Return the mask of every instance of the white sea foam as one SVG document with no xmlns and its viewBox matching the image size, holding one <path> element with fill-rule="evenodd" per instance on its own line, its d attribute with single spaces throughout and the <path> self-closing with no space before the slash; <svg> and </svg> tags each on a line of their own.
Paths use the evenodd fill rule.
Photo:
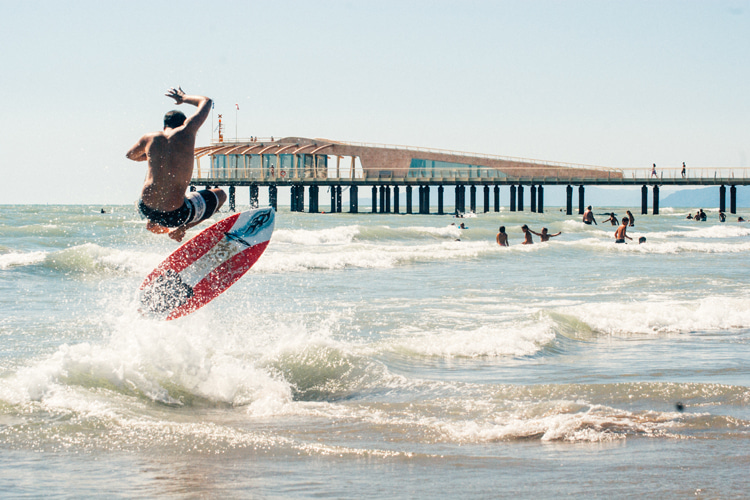
<svg viewBox="0 0 750 500">
<path fill-rule="evenodd" d="M 355 225 L 351 226 L 339 226 L 331 228 L 310 230 L 306 229 L 279 229 L 274 232 L 273 243 L 284 243 L 307 246 L 326 246 L 345 245 L 354 242 L 382 242 L 397 239 L 422 239 L 426 236 L 443 239 L 447 238 L 454 239 L 461 237 L 463 231 L 454 225 L 440 227 L 422 226 L 394 227 L 379 225 L 366 226 Z"/>
<path fill-rule="evenodd" d="M 0 270 L 10 269 L 16 267 L 22 267 L 37 264 L 44 261 L 48 253 L 46 252 L 38 251 L 36 252 L 28 252 L 24 253 L 18 252 L 12 252 L 4 254 L 0 254 Z"/>
<path fill-rule="evenodd" d="M 360 226 L 355 225 L 353 226 L 341 226 L 330 228 L 317 230 L 297 229 L 278 229 L 273 233 L 272 240 L 275 243 L 288 243 L 305 246 L 314 245 L 337 245 L 351 243 L 360 232 Z"/>
<path fill-rule="evenodd" d="M 567 241 L 555 241 L 556 244 L 573 248 L 587 249 L 594 249 L 598 251 L 650 254 L 708 253 L 742 253 L 750 251 L 750 241 L 723 241 L 719 240 L 701 241 L 695 241 L 684 239 L 657 237 L 647 237 L 647 242 L 639 244 L 638 239 L 642 233 L 632 232 L 628 234 L 634 241 L 627 240 L 626 244 L 617 244 L 611 235 L 600 235 L 596 237 Z"/>
<path fill-rule="evenodd" d="M 588 233 L 599 234 L 604 231 L 608 231 L 610 227 L 611 227 L 613 232 L 615 228 L 609 225 L 590 225 L 584 224 L 581 220 L 571 219 L 567 219 L 560 222 L 563 233 Z"/>
<path fill-rule="evenodd" d="M 601 332 L 618 334 L 627 333 L 672 333 L 726 330 L 745 328 L 750 328 L 750 298 L 706 297 L 692 301 L 673 300 L 656 297 L 651 297 L 644 301 L 624 301 L 609 305 L 599 303 L 595 308 L 588 304 L 583 304 L 562 308 L 559 311 L 576 317 L 594 329 Z"/>
<path fill-rule="evenodd" d="M 590 405 L 565 401 L 551 401 L 540 404 L 526 404 L 512 412 L 502 412 L 489 420 L 443 421 L 434 423 L 446 440 L 462 443 L 470 443 L 535 438 L 545 441 L 604 442 L 623 439 L 630 435 L 647 435 L 654 436 L 671 434 L 676 415 L 651 412 L 634 413 L 598 405 Z"/>
<path fill-rule="evenodd" d="M 716 225 L 704 225 L 700 222 L 695 225 L 675 225 L 670 231 L 658 231 L 646 232 L 640 233 L 649 238 L 664 238 L 662 239 L 675 238 L 719 239 L 732 238 L 740 238 L 750 236 L 750 226 L 728 224 Z"/>
<path fill-rule="evenodd" d="M 442 227 L 412 226 L 397 229 L 398 233 L 402 234 L 407 233 L 411 233 L 417 236 L 426 235 L 438 237 L 460 238 L 464 231 L 457 226 L 459 225 L 449 225 Z"/>
<path fill-rule="evenodd" d="M 474 257 L 495 249 L 489 242 L 455 242 L 451 241 L 425 245 L 384 245 L 360 244 L 342 245 L 324 249 L 312 247 L 301 249 L 286 250 L 270 245 L 263 257 L 257 262 L 253 269 L 257 272 L 295 272 L 307 270 L 334 270 L 348 268 L 379 269 L 392 268 L 406 263 L 436 261 Z"/>
<path fill-rule="evenodd" d="M 458 328 L 448 328 L 418 332 L 405 335 L 401 334 L 399 339 L 393 342 L 391 348 L 397 351 L 404 351 L 422 356 L 450 358 L 460 357 L 465 358 L 507 356 L 526 356 L 535 354 L 555 338 L 552 321 L 549 317 L 530 320 L 517 320 L 497 321 L 493 324 L 464 329 Z"/>
<path fill-rule="evenodd" d="M 89 243 L 46 254 L 44 260 L 45 266 L 65 272 L 92 273 L 111 272 L 145 274 L 159 263 L 163 256 L 155 253 L 148 253 L 132 250 L 125 250 L 103 247 L 93 243 Z"/>
<path fill-rule="evenodd" d="M 200 315 L 195 315 L 190 324 L 145 321 L 134 312 L 110 319 L 115 330 L 106 342 L 95 344 L 86 342 L 74 345 L 63 345 L 54 353 L 19 370 L 11 377 L 0 380 L 0 399 L 12 404 L 23 404 L 36 401 L 52 407 L 82 411 L 81 401 L 68 398 L 70 387 L 99 388 L 111 388 L 123 393 L 137 395 L 168 405 L 179 405 L 190 403 L 195 399 L 234 405 L 258 404 L 267 410 L 268 406 L 292 401 L 289 385 L 272 377 L 267 370 L 256 367 L 245 358 L 254 354 L 235 332 L 218 332 L 200 320 Z M 96 397 L 90 403 L 97 408 Z"/>
</svg>

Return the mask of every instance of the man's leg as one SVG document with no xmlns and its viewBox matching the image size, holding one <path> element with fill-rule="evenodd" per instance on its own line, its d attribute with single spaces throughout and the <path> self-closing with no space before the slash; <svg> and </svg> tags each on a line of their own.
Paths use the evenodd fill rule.
<svg viewBox="0 0 750 500">
<path fill-rule="evenodd" d="M 200 220 L 176 228 L 169 232 L 169 237 L 178 242 L 182 240 L 187 230 L 197 225 L 219 211 L 220 207 L 227 201 L 227 195 L 222 189 L 217 188 L 209 190 L 216 195 L 217 201 L 217 205 L 214 211 Z"/>
<path fill-rule="evenodd" d="M 211 191 L 215 194 L 216 194 L 218 200 L 218 204 L 216 210 L 217 212 L 226 201 L 227 199 L 227 194 L 221 189 L 217 188 L 209 190 Z"/>
</svg>

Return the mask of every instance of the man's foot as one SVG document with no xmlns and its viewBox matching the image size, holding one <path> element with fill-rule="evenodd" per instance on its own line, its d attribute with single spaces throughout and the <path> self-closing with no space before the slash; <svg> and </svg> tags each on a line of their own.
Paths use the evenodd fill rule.
<svg viewBox="0 0 750 500">
<path fill-rule="evenodd" d="M 146 226 L 148 230 L 156 234 L 163 234 L 169 232 L 169 228 L 153 223 L 149 221 Z"/>
<path fill-rule="evenodd" d="M 169 231 L 168 236 L 172 239 L 178 242 L 181 242 L 187 230 L 187 227 L 183 226 L 181 226 L 171 231 Z"/>
</svg>

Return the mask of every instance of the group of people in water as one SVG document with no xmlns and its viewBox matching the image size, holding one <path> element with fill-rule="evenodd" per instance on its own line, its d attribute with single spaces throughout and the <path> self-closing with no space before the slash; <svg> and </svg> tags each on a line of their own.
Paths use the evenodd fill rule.
<svg viewBox="0 0 750 500">
<path fill-rule="evenodd" d="M 583 217 L 583 223 L 589 225 L 593 224 L 598 225 L 593 214 L 591 205 L 590 204 L 584 212 Z M 619 223 L 617 218 L 613 211 L 609 213 L 604 215 L 608 215 L 608 217 L 603 223 L 610 222 L 612 226 L 617 226 Z M 633 227 L 634 225 L 635 218 L 629 209 L 626 211 L 627 217 L 622 218 L 627 221 L 627 226 Z"/>
<path fill-rule="evenodd" d="M 626 243 L 625 239 L 634 240 L 627 235 L 627 228 L 634 226 L 634 218 L 631 212 L 627 209 L 626 214 L 619 223 L 616 216 L 613 212 L 606 214 L 608 217 L 603 223 L 609 222 L 614 226 L 619 225 L 614 234 L 615 239 L 615 243 Z M 524 240 L 521 244 L 534 244 L 532 234 L 540 237 L 541 242 L 547 242 L 550 238 L 558 236 L 563 233 L 559 232 L 552 235 L 545 226 L 540 233 L 531 230 L 525 223 L 521 228 L 524 234 Z M 505 247 L 509 246 L 508 236 L 505 230 L 505 226 L 500 226 L 499 231 L 496 237 L 497 244 Z M 598 225 L 593 214 L 591 206 L 588 206 L 583 215 L 583 223 L 589 225 L 594 224 Z M 638 243 L 646 243 L 646 238 L 641 236 Z"/>
<path fill-rule="evenodd" d="M 685 219 L 692 219 L 696 221 L 707 221 L 707 216 L 701 207 L 696 213 L 694 217 L 690 212 Z M 719 214 L 719 218 L 721 222 L 724 222 L 726 218 L 724 213 L 720 211 Z"/>
<path fill-rule="evenodd" d="M 614 234 L 615 239 L 615 243 L 626 243 L 626 240 L 634 240 L 627 235 L 627 227 L 634 227 L 634 215 L 627 209 L 626 214 L 619 223 L 614 212 L 604 213 L 609 217 L 603 223 L 610 222 L 612 226 L 618 226 Z M 533 244 L 533 240 L 532 235 L 540 236 L 541 242 L 546 242 L 552 237 L 559 236 L 561 232 L 550 234 L 547 228 L 542 228 L 541 233 L 537 233 L 524 224 L 521 228 L 524 234 L 524 240 L 521 244 Z M 508 236 L 505 230 L 505 226 L 500 226 L 499 231 L 496 237 L 497 244 L 505 247 L 509 246 Z M 593 224 L 598 225 L 595 218 L 592 210 L 592 206 L 589 205 L 584 212 L 582 222 L 587 225 Z M 686 218 L 698 221 L 706 221 L 707 217 L 703 210 L 699 209 L 695 215 L 688 214 Z M 727 216 L 720 210 L 719 215 L 720 222 L 725 222 Z M 646 243 L 646 238 L 642 236 L 637 240 L 641 243 Z M 745 222 L 744 217 L 738 217 L 738 222 Z"/>
<path fill-rule="evenodd" d="M 693 215 L 689 212 L 685 219 L 703 222 L 707 221 L 707 216 L 702 208 L 697 211 L 695 215 Z M 723 211 L 719 211 L 718 217 L 720 222 L 726 222 L 726 215 Z M 745 222 L 745 219 L 739 215 L 737 222 Z"/>
<path fill-rule="evenodd" d="M 524 233 L 524 240 L 521 244 L 533 244 L 532 234 L 540 237 L 541 241 L 544 242 L 549 241 L 550 238 L 558 236 L 563 233 L 559 232 L 554 234 L 549 233 L 546 227 L 542 228 L 541 234 L 532 230 L 525 224 L 521 228 Z M 505 231 L 505 226 L 500 226 L 496 239 L 498 245 L 507 247 L 509 245 L 507 233 Z"/>
</svg>

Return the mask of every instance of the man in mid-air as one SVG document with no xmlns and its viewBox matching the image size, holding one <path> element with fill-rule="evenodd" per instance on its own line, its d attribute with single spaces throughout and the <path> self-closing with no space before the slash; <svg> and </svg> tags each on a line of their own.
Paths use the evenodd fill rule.
<svg viewBox="0 0 750 500">
<path fill-rule="evenodd" d="M 219 188 L 186 193 L 192 176 L 195 144 L 197 132 L 210 113 L 212 101 L 209 97 L 186 95 L 181 88 L 171 88 L 165 95 L 175 100 L 176 105 L 184 103 L 196 106 L 198 110 L 189 118 L 179 111 L 170 111 L 164 117 L 164 127 L 162 131 L 146 134 L 126 153 L 127 158 L 136 161 L 148 161 L 148 168 L 138 207 L 143 217 L 147 219 L 147 229 L 157 234 L 168 233 L 169 237 L 179 242 L 184 236 L 187 230 L 213 215 L 226 201 L 226 193 Z"/>
</svg>

